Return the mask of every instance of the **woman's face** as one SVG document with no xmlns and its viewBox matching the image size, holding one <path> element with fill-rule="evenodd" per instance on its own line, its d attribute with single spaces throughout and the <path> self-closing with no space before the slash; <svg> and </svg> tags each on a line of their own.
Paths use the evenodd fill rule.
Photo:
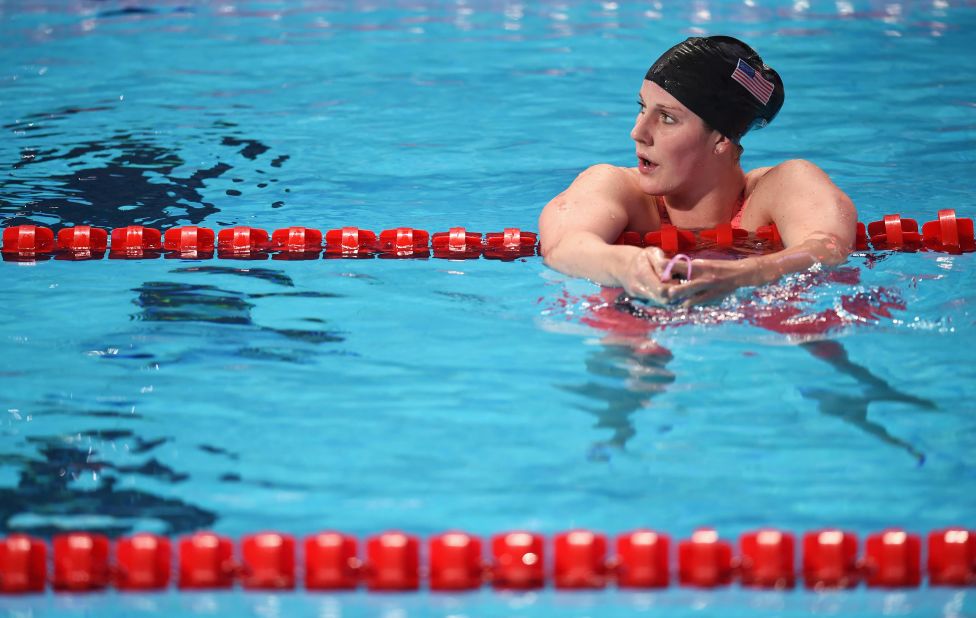
<svg viewBox="0 0 976 618">
<path fill-rule="evenodd" d="M 682 192 L 694 186 L 715 161 L 711 154 L 715 146 L 716 132 L 708 129 L 702 120 L 656 83 L 645 80 L 639 94 L 640 109 L 630 136 L 635 141 L 641 190 L 650 195 L 667 195 Z"/>
</svg>

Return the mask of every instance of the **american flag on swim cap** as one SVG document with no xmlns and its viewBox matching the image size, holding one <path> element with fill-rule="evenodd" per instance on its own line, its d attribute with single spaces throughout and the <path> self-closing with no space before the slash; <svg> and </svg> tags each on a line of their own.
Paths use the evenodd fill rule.
<svg viewBox="0 0 976 618">
<path fill-rule="evenodd" d="M 740 58 L 735 69 L 731 76 L 733 79 L 743 86 L 759 101 L 764 105 L 768 104 L 770 98 L 774 90 L 774 85 L 767 80 L 750 65 Z"/>
</svg>

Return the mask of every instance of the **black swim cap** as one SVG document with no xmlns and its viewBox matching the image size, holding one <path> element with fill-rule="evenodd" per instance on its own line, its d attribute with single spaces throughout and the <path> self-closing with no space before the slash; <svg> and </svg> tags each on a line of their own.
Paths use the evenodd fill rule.
<svg viewBox="0 0 976 618">
<path fill-rule="evenodd" d="M 772 68 L 768 67 L 754 50 L 743 42 L 728 36 L 691 37 L 666 51 L 648 71 L 644 78 L 657 84 L 705 121 L 710 126 L 737 143 L 745 133 L 754 128 L 761 128 L 773 120 L 784 102 L 785 92 L 781 78 Z"/>
</svg>

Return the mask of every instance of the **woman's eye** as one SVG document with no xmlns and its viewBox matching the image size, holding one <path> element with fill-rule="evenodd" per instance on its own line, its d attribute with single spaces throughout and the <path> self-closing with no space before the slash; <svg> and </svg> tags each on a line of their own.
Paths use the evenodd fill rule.
<svg viewBox="0 0 976 618">
<path fill-rule="evenodd" d="M 645 104 L 641 101 L 638 100 L 637 102 L 639 106 L 639 114 L 643 114 L 646 108 Z"/>
<path fill-rule="evenodd" d="M 673 117 L 666 113 L 662 112 L 661 115 L 662 122 L 665 124 L 673 124 L 675 123 L 675 119 Z"/>
</svg>

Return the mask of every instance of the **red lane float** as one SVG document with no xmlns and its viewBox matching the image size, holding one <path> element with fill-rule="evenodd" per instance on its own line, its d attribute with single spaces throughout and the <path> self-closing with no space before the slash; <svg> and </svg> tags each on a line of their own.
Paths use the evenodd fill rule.
<svg viewBox="0 0 976 618">
<path fill-rule="evenodd" d="M 710 229 L 703 230 L 699 233 L 702 238 L 711 242 L 715 245 L 721 247 L 731 247 L 736 243 L 748 239 L 750 235 L 748 231 L 740 228 L 733 228 L 731 223 L 725 223 Z"/>
<path fill-rule="evenodd" d="M 625 245 L 641 247 L 645 246 L 643 237 L 639 232 L 633 231 L 623 231 L 613 244 L 618 245 Z"/>
<path fill-rule="evenodd" d="M 517 531 L 492 536 L 490 565 L 484 561 L 482 539 L 462 531 L 452 531 L 430 537 L 422 569 L 419 537 L 401 532 L 389 532 L 367 537 L 365 562 L 359 559 L 357 539 L 334 530 L 311 535 L 303 541 L 304 561 L 297 560 L 295 537 L 271 531 L 242 536 L 239 562 L 235 560 L 233 540 L 207 531 L 180 538 L 178 545 L 177 585 L 182 589 L 227 589 L 239 584 L 249 590 L 292 590 L 300 580 L 308 590 L 351 590 L 364 585 L 370 591 L 415 591 L 424 583 L 433 591 L 471 591 L 488 583 L 499 589 L 533 590 L 551 583 L 558 589 L 601 589 L 614 582 L 619 588 L 648 589 L 668 587 L 674 565 L 681 585 L 702 588 L 726 586 L 737 580 L 742 586 L 775 589 L 791 589 L 795 583 L 795 542 L 793 534 L 768 528 L 741 534 L 737 551 L 713 529 L 699 529 L 678 544 L 677 565 L 671 561 L 669 536 L 645 529 L 622 533 L 615 540 L 616 555 L 607 558 L 608 538 L 601 533 L 576 529 L 553 536 L 553 564 L 545 563 L 546 541 L 541 534 Z M 112 586 L 120 590 L 159 591 L 169 586 L 173 550 L 169 539 L 144 532 L 116 540 L 114 553 L 106 536 L 81 531 L 54 536 L 51 584 L 57 591 L 93 591 Z M 857 536 L 838 529 L 823 529 L 803 535 L 802 577 L 808 589 L 851 588 L 863 581 L 870 587 L 917 588 L 922 582 L 922 537 L 897 528 L 868 535 L 864 555 L 859 558 Z M 925 570 L 932 586 L 976 586 L 976 534 L 966 528 L 954 527 L 930 532 Z M 0 594 L 41 593 L 48 584 L 47 544 L 22 533 L 0 539 Z"/>
<path fill-rule="evenodd" d="M 212 229 L 195 226 L 183 226 L 166 230 L 163 239 L 163 249 L 177 257 L 191 259 L 211 258 L 214 251 L 215 235 Z"/>
<path fill-rule="evenodd" d="M 242 537 L 242 585 L 245 589 L 262 590 L 283 590 L 295 588 L 295 541 L 293 537 L 272 532 L 266 532 Z"/>
<path fill-rule="evenodd" d="M 857 562 L 857 539 L 854 534 L 836 529 L 827 529 L 805 534 L 803 541 L 803 571 L 805 583 L 808 588 L 822 589 L 827 588 L 851 588 L 857 585 L 859 578 L 859 568 Z"/>
<path fill-rule="evenodd" d="M 904 219 L 897 215 L 886 215 L 882 220 L 869 223 L 867 229 L 872 245 L 875 249 L 886 249 L 902 251 L 911 251 L 916 250 L 922 245 L 922 237 L 918 230 L 918 223 L 913 219 Z"/>
<path fill-rule="evenodd" d="M 937 220 L 924 223 L 922 230 L 923 241 L 926 247 L 931 250 L 952 253 L 959 253 L 976 251 L 976 241 L 974 241 L 974 223 L 972 219 L 966 218 L 957 218 L 954 210 L 950 209 L 939 210 Z"/>
<path fill-rule="evenodd" d="M 481 234 L 467 231 L 462 227 L 455 227 L 446 232 L 435 233 L 431 238 L 432 249 L 435 257 L 443 259 L 471 259 L 479 257 L 484 250 L 484 244 Z"/>
<path fill-rule="evenodd" d="M 927 568 L 930 585 L 947 586 L 969 586 L 976 585 L 976 534 L 961 528 L 951 528 L 930 532 L 928 539 L 928 553 Z"/>
<path fill-rule="evenodd" d="M 162 236 L 160 230 L 136 225 L 112 230 L 111 237 L 110 258 L 123 259 L 149 259 L 158 257 L 162 247 Z"/>
<path fill-rule="evenodd" d="M 231 587 L 239 571 L 233 560 L 233 545 L 229 538 L 208 532 L 201 532 L 179 540 L 179 587 L 185 589 L 218 589 Z"/>
<path fill-rule="evenodd" d="M 603 588 L 607 582 L 607 540 L 605 535 L 585 530 L 574 530 L 556 535 L 554 541 L 554 555 L 555 561 L 553 577 L 555 587 L 563 589 L 594 589 Z"/>
<path fill-rule="evenodd" d="M 103 589 L 108 586 L 110 577 L 109 564 L 109 539 L 103 535 L 78 532 L 56 535 L 52 539 L 54 561 L 53 587 L 57 590 L 70 591 L 90 591 Z"/>
<path fill-rule="evenodd" d="M 119 539 L 115 547 L 116 565 L 114 585 L 121 590 L 163 590 L 169 585 L 170 579 L 172 550 L 169 539 L 156 535 L 141 533 L 128 538 Z"/>
<path fill-rule="evenodd" d="M 49 228 L 31 225 L 21 225 L 19 226 L 5 228 L 3 232 L 3 242 L 2 253 L 7 254 L 17 254 L 28 256 L 51 253 L 55 248 L 54 235 Z"/>
<path fill-rule="evenodd" d="M 515 228 L 506 228 L 502 233 L 486 233 L 484 255 L 487 259 L 512 260 L 535 255 L 537 244 L 537 234 Z"/>
<path fill-rule="evenodd" d="M 310 536 L 304 542 L 305 558 L 305 587 L 310 590 L 350 590 L 358 587 L 361 564 L 357 556 L 358 542 L 354 537 L 337 532 L 329 531 Z"/>
<path fill-rule="evenodd" d="M 733 578 L 732 559 L 732 545 L 727 541 L 720 539 L 716 531 L 712 529 L 699 529 L 692 534 L 691 538 L 680 541 L 678 547 L 679 581 L 682 585 L 705 588 L 729 585 Z"/>
<path fill-rule="evenodd" d="M 217 235 L 217 248 L 218 256 L 222 259 L 249 260 L 258 260 L 265 259 L 271 244 L 270 236 L 266 230 L 247 226 L 236 226 L 220 230 Z"/>
<path fill-rule="evenodd" d="M 768 225 L 759 227 L 756 231 L 756 237 L 768 243 L 774 247 L 781 248 L 783 244 L 781 236 L 777 227 L 774 223 Z"/>
<path fill-rule="evenodd" d="M 366 587 L 372 591 L 408 591 L 418 589 L 420 584 L 419 565 L 419 539 L 415 536 L 393 531 L 370 537 L 367 541 Z"/>
<path fill-rule="evenodd" d="M 780 589 L 793 588 L 795 584 L 794 553 L 795 541 L 792 534 L 770 529 L 765 529 L 744 534 L 740 539 L 740 578 L 743 586 Z"/>
<path fill-rule="evenodd" d="M 47 547 L 41 540 L 22 534 L 14 534 L 0 541 L 0 594 L 11 594 L 40 592 L 45 589 L 47 574 Z"/>
<path fill-rule="evenodd" d="M 493 536 L 491 546 L 494 560 L 492 571 L 492 583 L 495 588 L 525 590 L 541 588 L 545 585 L 544 565 L 543 536 L 523 531 L 517 531 Z"/>
<path fill-rule="evenodd" d="M 379 252 L 381 258 L 424 258 L 429 257 L 429 235 L 426 231 L 405 227 L 381 231 L 379 238 Z"/>
<path fill-rule="evenodd" d="M 481 586 L 487 572 L 482 557 L 482 544 L 480 539 L 463 532 L 452 531 L 432 537 L 429 543 L 429 583 L 431 590 L 446 591 L 474 590 Z"/>
<path fill-rule="evenodd" d="M 207 259 L 213 256 L 215 239 L 218 257 L 228 259 L 266 259 L 272 252 L 276 259 L 315 259 L 324 251 L 324 258 L 425 258 L 431 255 L 445 259 L 475 259 L 483 256 L 488 259 L 512 260 L 537 255 L 538 234 L 513 227 L 483 235 L 458 227 L 434 234 L 408 227 L 388 229 L 379 234 L 353 227 L 331 229 L 324 233 L 314 228 L 295 226 L 278 229 L 271 234 L 260 228 L 237 226 L 220 230 L 215 237 L 212 229 L 195 226 L 183 226 L 166 230 L 165 235 L 155 228 L 133 225 L 108 231 L 85 225 L 61 228 L 56 235 L 48 228 L 31 224 L 4 228 L 2 253 L 5 260 L 24 261 L 43 259 L 56 252 L 59 259 L 97 259 L 108 248 L 112 258 L 131 259 L 156 258 L 165 250 L 168 258 Z M 856 223 L 855 250 L 917 251 L 922 249 L 956 254 L 976 251 L 973 219 L 957 217 L 954 209 L 939 210 L 937 220 L 926 222 L 920 231 L 916 220 L 893 214 L 868 224 Z M 666 224 L 659 230 L 643 234 L 633 231 L 623 232 L 615 243 L 642 247 L 656 246 L 671 254 L 693 250 L 702 243 L 722 247 L 731 247 L 751 237 L 767 243 L 770 248 L 782 246 L 782 239 L 775 225 L 762 226 L 752 235 L 745 230 L 724 224 L 696 233 Z"/>
<path fill-rule="evenodd" d="M 693 232 L 682 230 L 672 225 L 664 224 L 659 231 L 648 232 L 644 235 L 643 240 L 644 246 L 654 246 L 659 247 L 665 252 L 671 254 L 693 250 L 697 244 L 697 240 Z"/>
<path fill-rule="evenodd" d="M 663 588 L 668 586 L 670 582 L 669 563 L 670 537 L 652 531 L 643 529 L 620 535 L 617 540 L 616 578 L 618 586 L 625 588 Z"/>
<path fill-rule="evenodd" d="M 272 233 L 271 250 L 279 252 L 278 259 L 316 259 L 322 248 L 322 234 L 319 230 L 298 226 L 293 226 L 276 230 Z"/>
<path fill-rule="evenodd" d="M 857 222 L 855 240 L 855 250 L 862 251 L 868 251 L 868 243 L 867 232 L 865 224 L 861 222 Z"/>
<path fill-rule="evenodd" d="M 377 248 L 377 237 L 372 231 L 364 230 L 354 227 L 346 227 L 339 229 L 329 230 L 326 234 L 326 258 L 356 258 L 371 257 Z"/>
<path fill-rule="evenodd" d="M 72 227 L 62 228 L 57 234 L 57 249 L 63 252 L 97 254 L 103 254 L 108 248 L 108 234 L 106 230 L 86 225 L 80 225 Z"/>
<path fill-rule="evenodd" d="M 921 542 L 918 536 L 899 529 L 893 529 L 870 535 L 867 539 L 864 566 L 866 573 L 866 582 L 869 587 L 881 587 L 894 588 L 919 586 L 921 579 L 920 557 L 921 553 Z"/>
</svg>

